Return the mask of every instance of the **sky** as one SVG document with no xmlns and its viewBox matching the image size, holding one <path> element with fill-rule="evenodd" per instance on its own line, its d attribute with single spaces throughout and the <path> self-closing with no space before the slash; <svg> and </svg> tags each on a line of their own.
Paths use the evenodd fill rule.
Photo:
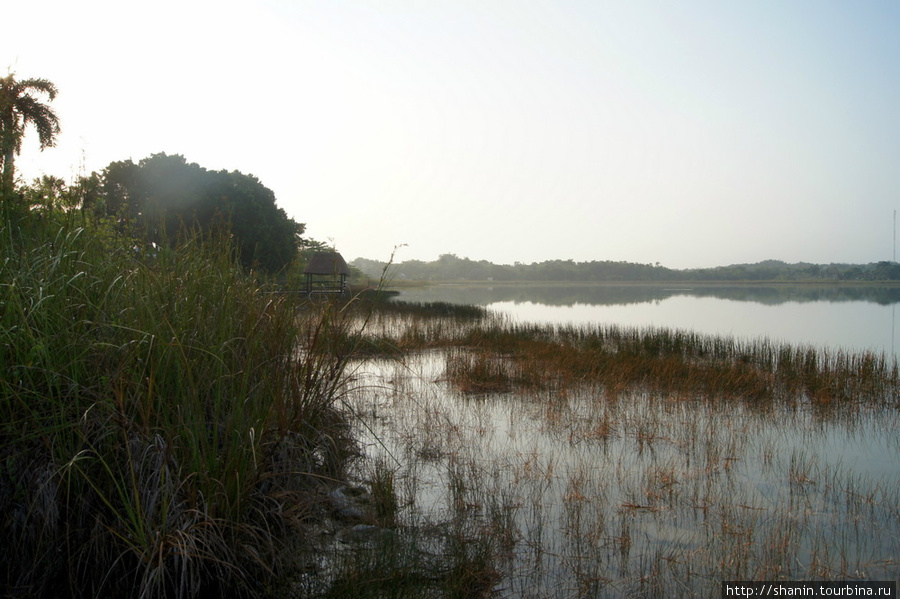
<svg viewBox="0 0 900 599">
<path fill-rule="evenodd" d="M 900 200 L 900 1 L 758 0 L 749 1 L 541 0 L 153 0 L 28 1 L 3 7 L 0 72 L 52 80 L 60 90 L 52 106 L 62 121 L 58 145 L 40 152 L 31 129 L 17 167 L 26 179 L 49 173 L 70 181 L 122 159 L 140 160 L 156 153 L 179 154 L 205 168 L 253 174 L 275 193 L 279 205 L 317 240 L 333 243 L 346 259 L 434 260 L 442 253 L 505 264 L 561 259 L 657 263 L 672 268 L 699 268 L 760 261 L 864 263 L 895 259 L 895 212 Z"/>
</svg>

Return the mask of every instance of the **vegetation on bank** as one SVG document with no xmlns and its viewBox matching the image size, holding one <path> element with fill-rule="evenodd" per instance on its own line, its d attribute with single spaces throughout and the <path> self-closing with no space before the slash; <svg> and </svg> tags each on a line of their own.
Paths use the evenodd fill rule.
<svg viewBox="0 0 900 599">
<path fill-rule="evenodd" d="M 44 79 L 17 79 L 13 74 L 0 79 L 0 456 L 0 595 L 14 597 L 238 597 L 280 594 L 310 556 L 299 551 L 310 538 L 310 525 L 329 513 L 325 497 L 356 451 L 340 401 L 345 390 L 351 319 L 344 305 L 298 301 L 296 295 L 277 293 L 302 266 L 304 252 L 324 245 L 301 237 L 304 229 L 276 206 L 273 193 L 252 176 L 207 170 L 178 156 L 155 155 L 136 163 L 123 161 L 69 183 L 47 174 L 29 185 L 16 178 L 15 161 L 27 128 L 36 128 L 42 149 L 54 145 L 61 127 L 50 105 L 57 88 Z"/>
<path fill-rule="evenodd" d="M 323 484 L 339 479 L 353 448 L 344 415 L 336 404 L 344 390 L 346 357 L 332 341 L 349 325 L 342 312 L 329 304 L 299 306 L 290 295 L 270 294 L 235 261 L 230 246 L 214 236 L 184 235 L 179 243 L 148 253 L 109 229 L 99 230 L 70 213 L 8 219 L 0 227 L 0 535 L 0 594 L 7 596 L 241 597 L 271 594 L 298 565 L 296 548 L 320 510 Z"/>
<path fill-rule="evenodd" d="M 392 277 L 400 281 L 483 281 L 506 282 L 705 282 L 747 281 L 830 282 L 900 281 L 900 264 L 886 261 L 868 264 L 829 264 L 825 265 L 805 263 L 789 264 L 775 259 L 753 264 L 743 264 L 704 269 L 672 269 L 660 265 L 610 261 L 577 262 L 572 260 L 553 260 L 530 264 L 516 263 L 512 265 L 494 264 L 484 260 L 476 261 L 451 254 L 446 254 L 431 262 L 412 260 L 398 263 L 391 268 Z M 351 263 L 369 276 L 378 276 L 385 263 L 358 257 Z"/>
</svg>

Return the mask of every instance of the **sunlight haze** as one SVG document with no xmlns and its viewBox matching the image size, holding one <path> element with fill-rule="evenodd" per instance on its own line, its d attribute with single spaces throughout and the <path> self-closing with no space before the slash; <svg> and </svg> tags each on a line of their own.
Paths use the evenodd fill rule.
<svg viewBox="0 0 900 599">
<path fill-rule="evenodd" d="M 387 259 L 398 245 L 397 260 L 434 260 L 442 253 L 506 264 L 556 259 L 625 261 L 688 268 L 761 261 L 866 263 L 893 259 L 893 216 L 900 200 L 900 3 L 892 1 L 839 2 L 819 0 L 733 2 L 473 1 L 278 1 L 33 2 L 5 7 L 0 66 L 22 78 L 47 78 L 60 88 L 53 106 L 63 128 L 57 146 L 40 152 L 32 129 L 16 167 L 28 179 L 47 173 L 69 180 L 127 158 L 136 161 L 158 152 L 181 155 L 207 169 L 236 170 L 259 177 L 290 216 L 306 224 L 309 237 L 334 243 L 346 258 Z"/>
</svg>

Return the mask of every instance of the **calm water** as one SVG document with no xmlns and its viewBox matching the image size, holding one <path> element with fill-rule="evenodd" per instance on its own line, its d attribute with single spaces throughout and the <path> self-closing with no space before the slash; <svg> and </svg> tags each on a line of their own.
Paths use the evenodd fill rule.
<svg viewBox="0 0 900 599">
<path fill-rule="evenodd" d="M 900 349 L 897 336 L 896 307 L 900 300 L 900 287 L 749 286 L 684 288 L 628 285 L 580 286 L 485 286 L 440 285 L 420 289 L 402 290 L 400 299 L 410 301 L 443 301 L 481 305 L 523 321 L 562 324 L 584 324 L 599 323 L 643 327 L 668 327 L 751 339 L 761 337 L 798 344 L 808 344 L 855 350 L 895 353 Z"/>
<path fill-rule="evenodd" d="M 854 406 L 828 414 L 797 404 L 761 409 L 738 402 L 712 404 L 636 391 L 618 397 L 592 385 L 564 390 L 467 395 L 453 388 L 446 375 L 446 352 L 436 350 L 410 355 L 403 362 L 371 360 L 359 365 L 354 410 L 359 418 L 357 434 L 368 456 L 389 465 L 399 494 L 401 540 L 431 553 L 445 550 L 430 532 L 449 528 L 474 541 L 491 535 L 500 542 L 495 565 L 503 575 L 494 592 L 501 597 L 545 597 L 718 596 L 721 580 L 772 579 L 896 579 L 900 573 L 900 468 L 900 412 L 892 401 Z M 435 287 L 404 291 L 399 299 L 479 304 L 522 321 L 672 327 L 751 338 L 766 337 L 798 343 L 892 352 L 895 342 L 893 317 L 900 290 L 802 287 L 670 289 L 659 287 Z"/>
</svg>

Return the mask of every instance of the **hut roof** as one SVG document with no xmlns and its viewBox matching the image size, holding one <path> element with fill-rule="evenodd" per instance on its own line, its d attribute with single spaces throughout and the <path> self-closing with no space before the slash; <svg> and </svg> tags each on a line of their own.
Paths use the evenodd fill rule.
<svg viewBox="0 0 900 599">
<path fill-rule="evenodd" d="M 315 252 L 311 257 L 304 271 L 305 274 L 314 275 L 349 275 L 349 268 L 343 257 L 338 252 Z"/>
</svg>

